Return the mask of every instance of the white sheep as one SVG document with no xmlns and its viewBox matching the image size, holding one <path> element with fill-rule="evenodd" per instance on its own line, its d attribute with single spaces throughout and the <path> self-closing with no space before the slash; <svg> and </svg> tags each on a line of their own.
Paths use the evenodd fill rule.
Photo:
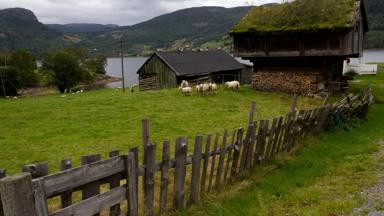
<svg viewBox="0 0 384 216">
<path fill-rule="evenodd" d="M 230 89 L 240 89 L 240 83 L 237 81 L 232 81 L 230 82 L 226 82 L 225 85 Z"/>
<path fill-rule="evenodd" d="M 186 96 L 187 95 L 191 96 L 192 94 L 192 88 L 190 87 L 183 87 L 185 88 L 179 87 L 179 89 L 182 93 L 182 94 Z"/>
<path fill-rule="evenodd" d="M 209 86 L 210 92 L 215 93 L 217 93 L 218 87 L 215 83 L 210 83 L 208 84 Z"/>
<path fill-rule="evenodd" d="M 185 80 L 183 80 L 180 87 L 182 88 L 189 87 L 189 83 Z"/>
</svg>

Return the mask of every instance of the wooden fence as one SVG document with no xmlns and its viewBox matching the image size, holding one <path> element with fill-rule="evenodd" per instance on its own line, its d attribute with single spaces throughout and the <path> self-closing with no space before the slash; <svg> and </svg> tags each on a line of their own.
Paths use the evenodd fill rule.
<svg viewBox="0 0 384 216">
<path fill-rule="evenodd" d="M 142 160 L 139 160 L 139 147 L 132 148 L 126 154 L 121 154 L 117 151 L 111 152 L 108 159 L 102 161 L 100 155 L 90 155 L 81 157 L 81 166 L 72 168 L 72 159 L 66 159 L 61 162 L 61 172 L 49 175 L 47 163 L 36 164 L 24 166 L 21 173 L 5 177 L 5 170 L 0 170 L 0 205 L 0 216 L 62 216 L 71 215 L 75 216 L 96 215 L 158 215 L 172 209 L 181 209 L 199 201 L 202 195 L 213 190 L 220 190 L 224 184 L 250 172 L 265 161 L 270 161 L 282 151 L 288 151 L 299 141 L 311 134 L 320 132 L 325 126 L 351 116 L 363 117 L 373 101 L 370 89 L 366 88 L 361 96 L 355 95 L 350 95 L 338 102 L 331 105 L 324 103 L 322 107 L 312 110 L 295 111 L 296 97 L 293 102 L 291 112 L 284 116 L 268 120 L 254 121 L 255 102 L 252 103 L 249 114 L 249 122 L 247 128 L 239 128 L 230 132 L 225 130 L 223 134 L 218 134 L 205 136 L 196 136 L 193 143 L 193 154 L 188 156 L 188 147 L 191 142 L 186 137 L 177 138 L 175 145 L 174 155 L 172 159 L 170 149 L 172 145 L 169 141 L 164 141 L 161 146 L 161 162 L 156 155 L 158 145 L 152 143 L 149 138 L 149 124 L 148 120 L 143 120 L 142 151 Z"/>
</svg>

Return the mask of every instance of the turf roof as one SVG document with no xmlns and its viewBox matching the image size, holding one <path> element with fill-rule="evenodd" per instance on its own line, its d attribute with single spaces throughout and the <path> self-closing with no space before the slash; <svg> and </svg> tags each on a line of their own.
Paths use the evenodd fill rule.
<svg viewBox="0 0 384 216">
<path fill-rule="evenodd" d="M 297 0 L 290 3 L 267 5 L 253 8 L 249 12 L 240 22 L 233 27 L 231 33 L 260 32 L 300 31 L 334 29 L 341 29 L 350 28 L 353 24 L 356 14 L 356 7 L 360 5 L 360 1 L 354 0 Z"/>
</svg>

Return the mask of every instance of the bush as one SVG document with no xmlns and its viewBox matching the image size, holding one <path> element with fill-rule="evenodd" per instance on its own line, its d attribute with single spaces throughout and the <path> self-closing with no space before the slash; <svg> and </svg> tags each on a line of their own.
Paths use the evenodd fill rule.
<svg viewBox="0 0 384 216">
<path fill-rule="evenodd" d="M 357 76 L 358 74 L 358 72 L 357 71 L 353 69 L 349 69 L 345 74 L 344 72 L 344 75 L 349 76 Z"/>
</svg>

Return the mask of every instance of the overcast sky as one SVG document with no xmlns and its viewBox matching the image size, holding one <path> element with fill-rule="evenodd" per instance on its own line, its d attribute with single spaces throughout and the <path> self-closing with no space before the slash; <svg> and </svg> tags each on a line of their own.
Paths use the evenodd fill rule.
<svg viewBox="0 0 384 216">
<path fill-rule="evenodd" d="M 33 11 L 41 22 L 46 23 L 57 23 L 61 24 L 70 23 L 96 23 L 107 24 L 130 25 L 141 22 L 162 14 L 189 7 L 208 6 L 215 6 L 232 7 L 250 5 L 258 5 L 273 2 L 278 2 L 283 0 L 195 0 L 0 0 L 0 9 L 15 7 L 22 7 Z"/>
</svg>

